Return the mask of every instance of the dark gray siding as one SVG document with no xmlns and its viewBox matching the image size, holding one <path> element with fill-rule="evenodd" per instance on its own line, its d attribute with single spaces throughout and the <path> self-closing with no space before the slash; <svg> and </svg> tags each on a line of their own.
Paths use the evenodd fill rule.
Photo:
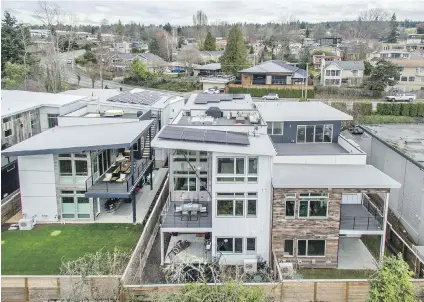
<svg viewBox="0 0 424 302">
<path fill-rule="evenodd" d="M 296 121 L 292 122 L 284 122 L 284 128 L 283 135 L 271 135 L 271 138 L 274 143 L 296 143 L 297 125 L 307 125 L 328 124 L 333 124 L 333 143 L 337 143 L 339 134 L 340 133 L 341 123 L 340 121 L 307 121 L 309 122 L 301 121 Z"/>
</svg>

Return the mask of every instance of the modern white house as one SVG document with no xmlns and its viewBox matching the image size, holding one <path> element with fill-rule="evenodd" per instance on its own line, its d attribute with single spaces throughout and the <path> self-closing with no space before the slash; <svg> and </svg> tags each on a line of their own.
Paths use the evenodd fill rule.
<svg viewBox="0 0 424 302">
<path fill-rule="evenodd" d="M 21 192 L 22 218 L 50 223 L 63 221 L 74 222 L 141 222 L 147 211 L 146 203 L 151 202 L 145 193 L 145 187 L 152 189 L 154 175 L 160 177 L 162 171 L 153 169 L 163 167 L 165 155 L 159 152 L 157 162 L 150 144 L 151 140 L 157 131 L 176 116 L 184 102 L 183 98 L 156 92 L 141 90 L 124 92 L 102 101 L 97 97 L 88 97 L 68 108 L 61 108 L 61 114 L 57 117 L 58 125 L 9 148 L 3 151 L 4 156 L 13 156 L 18 158 Z"/>
<path fill-rule="evenodd" d="M 173 123 L 161 130 L 152 142 L 152 147 L 170 150 L 170 197 L 162 215 L 160 234 L 161 238 L 161 263 L 165 265 L 174 261 L 213 262 L 230 265 L 244 265 L 265 261 L 276 266 L 280 263 L 290 263 L 299 267 L 333 267 L 348 268 L 350 262 L 348 251 L 357 246 L 366 249 L 358 238 L 367 235 L 381 235 L 381 256 L 384 250 L 384 238 L 390 189 L 399 188 L 400 184 L 375 168 L 366 164 L 366 153 L 359 148 L 357 144 L 341 135 L 341 121 L 352 120 L 351 116 L 319 102 L 252 102 L 250 95 L 192 95 Z M 367 194 L 378 194 L 384 199 L 382 208 L 372 202 Z M 373 266 L 373 257 L 367 251 L 366 264 L 363 268 Z M 188 246 L 181 252 L 176 251 L 175 247 L 189 241 Z"/>
<path fill-rule="evenodd" d="M 357 86 L 361 84 L 363 80 L 365 67 L 363 61 L 339 61 L 325 62 L 323 59 L 321 66 L 321 85 L 326 86 Z"/>
</svg>

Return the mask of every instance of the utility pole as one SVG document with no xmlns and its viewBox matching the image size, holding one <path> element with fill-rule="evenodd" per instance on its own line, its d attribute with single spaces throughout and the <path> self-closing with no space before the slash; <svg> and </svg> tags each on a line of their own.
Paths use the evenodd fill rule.
<svg viewBox="0 0 424 302">
<path fill-rule="evenodd" d="M 306 81 L 305 85 L 306 83 L 305 97 L 305 101 L 307 101 L 308 84 L 308 65 L 309 65 L 307 62 L 306 67 Z"/>
</svg>

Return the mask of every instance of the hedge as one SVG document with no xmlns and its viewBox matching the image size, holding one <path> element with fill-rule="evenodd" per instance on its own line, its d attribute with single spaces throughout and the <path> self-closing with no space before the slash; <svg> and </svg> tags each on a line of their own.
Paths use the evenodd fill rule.
<svg viewBox="0 0 424 302">
<path fill-rule="evenodd" d="M 334 108 L 346 113 L 347 111 L 347 103 L 345 102 L 333 102 L 332 101 L 331 106 Z"/>
<path fill-rule="evenodd" d="M 274 93 L 278 94 L 280 98 L 299 98 L 299 100 L 302 96 L 302 90 L 300 89 L 288 89 L 282 88 L 284 89 L 266 88 L 255 88 L 235 87 L 229 87 L 228 91 L 229 93 L 242 94 L 249 94 L 253 97 L 262 97 L 268 94 L 269 93 Z M 314 98 L 316 92 L 312 89 L 308 89 L 308 98 Z"/>
<path fill-rule="evenodd" d="M 424 117 L 424 103 L 410 103 L 377 103 L 377 110 L 376 114 L 379 115 L 406 116 L 413 117 Z M 368 113 L 366 114 L 360 114 L 363 115 L 372 115 Z M 354 106 L 355 108 L 355 103 Z"/>
<path fill-rule="evenodd" d="M 371 115 L 373 110 L 371 102 L 359 102 L 353 104 L 353 111 L 361 115 Z"/>
<path fill-rule="evenodd" d="M 367 116 L 363 116 L 359 118 L 359 123 L 364 124 L 377 124 L 396 123 L 412 123 L 423 122 L 419 120 L 419 119 L 407 116 L 403 116 L 383 115 L 371 115 Z"/>
</svg>

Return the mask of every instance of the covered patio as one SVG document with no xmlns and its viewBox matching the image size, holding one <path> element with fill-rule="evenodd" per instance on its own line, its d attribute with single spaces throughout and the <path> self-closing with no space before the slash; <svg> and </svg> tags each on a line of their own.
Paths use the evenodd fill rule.
<svg viewBox="0 0 424 302">
<path fill-rule="evenodd" d="M 339 241 L 338 260 L 338 269 L 376 269 L 376 261 L 370 252 L 359 237 L 340 237 Z"/>
</svg>

